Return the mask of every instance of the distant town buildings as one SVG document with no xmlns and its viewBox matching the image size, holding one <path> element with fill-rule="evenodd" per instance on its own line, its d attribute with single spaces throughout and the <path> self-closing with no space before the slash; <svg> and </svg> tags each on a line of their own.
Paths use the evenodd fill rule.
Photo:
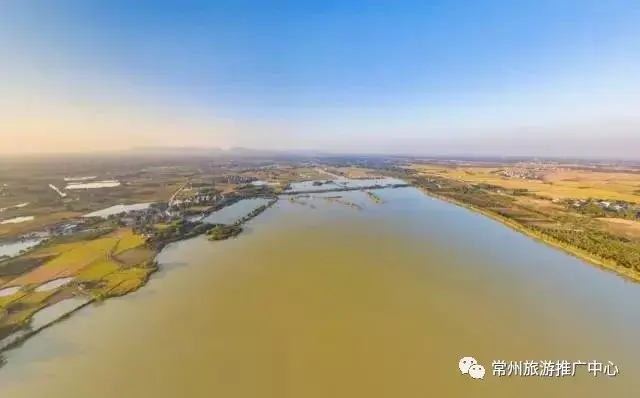
<svg viewBox="0 0 640 398">
<path fill-rule="evenodd" d="M 575 208 L 580 208 L 584 207 L 588 205 L 593 205 L 609 211 L 616 212 L 625 212 L 629 210 L 636 210 L 639 206 L 624 202 L 614 202 L 603 200 L 597 200 L 577 199 L 571 201 L 570 205 Z"/>
<path fill-rule="evenodd" d="M 526 168 L 510 168 L 502 171 L 502 175 L 508 178 L 512 178 L 532 180 L 543 180 L 545 173 L 539 170 L 530 169 Z"/>
<path fill-rule="evenodd" d="M 537 180 L 541 181 L 544 180 L 545 175 L 556 172 L 566 171 L 567 169 L 559 167 L 553 164 L 535 163 L 523 163 L 510 168 L 506 168 L 499 173 L 508 178 L 531 180 Z"/>
<path fill-rule="evenodd" d="M 46 234 L 50 236 L 68 235 L 81 231 L 84 227 L 84 222 L 80 221 L 75 221 L 73 222 L 68 222 L 56 224 L 48 228 Z"/>
<path fill-rule="evenodd" d="M 257 180 L 257 178 L 239 175 L 226 175 L 224 176 L 223 177 L 223 181 L 227 183 L 236 183 L 234 184 L 243 183 L 249 183 Z"/>
</svg>

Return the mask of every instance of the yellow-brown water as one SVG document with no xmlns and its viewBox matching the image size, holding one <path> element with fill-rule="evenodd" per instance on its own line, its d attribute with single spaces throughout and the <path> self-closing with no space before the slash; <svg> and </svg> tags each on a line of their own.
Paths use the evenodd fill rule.
<svg viewBox="0 0 640 398">
<path fill-rule="evenodd" d="M 485 217 L 427 197 L 412 189 L 378 191 L 385 204 L 373 204 L 360 192 L 345 194 L 345 198 L 364 206 L 361 211 L 315 199 L 315 209 L 283 200 L 247 225 L 249 230 L 238 239 L 213 243 L 200 238 L 171 245 L 159 256 L 164 270 L 141 292 L 83 311 L 28 341 L 25 345 L 6 354 L 8 364 L 0 370 L 0 397 L 77 397 L 110 398 L 115 397 L 334 398 L 484 397 L 631 397 L 640 392 L 637 336 L 640 301 L 640 287 L 518 234 Z M 582 368 L 574 378 L 498 378 L 491 375 L 491 360 L 593 360 L 612 361 L 621 369 L 617 378 L 592 377 Z M 459 375 L 458 360 L 463 356 L 473 356 L 488 369 L 484 381 Z"/>
</svg>

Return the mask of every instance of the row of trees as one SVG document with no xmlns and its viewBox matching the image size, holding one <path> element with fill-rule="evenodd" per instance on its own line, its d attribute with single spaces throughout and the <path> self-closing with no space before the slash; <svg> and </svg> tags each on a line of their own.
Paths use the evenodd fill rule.
<svg viewBox="0 0 640 398">
<path fill-rule="evenodd" d="M 541 228 L 530 226 L 537 231 L 553 238 L 561 242 L 593 254 L 602 259 L 612 261 L 618 265 L 640 271 L 640 243 L 635 242 L 608 233 L 603 231 L 597 231 L 589 229 L 578 230 L 574 229 L 559 229 Z"/>
<path fill-rule="evenodd" d="M 146 227 L 144 232 L 150 236 L 148 243 L 157 250 L 161 249 L 165 245 L 169 243 L 198 236 L 206 232 L 210 229 L 210 225 L 200 222 L 194 222 L 185 220 L 181 220 L 173 223 L 163 228 Z"/>
<path fill-rule="evenodd" d="M 574 209 L 579 213 L 593 217 L 607 218 L 620 218 L 634 220 L 640 218 L 640 208 L 628 208 L 624 210 L 619 211 L 602 207 L 602 206 L 592 202 L 586 204 L 577 208 L 572 206 L 568 206 L 569 209 Z"/>
<path fill-rule="evenodd" d="M 584 223 L 567 213 L 550 213 L 520 206 L 515 203 L 513 197 L 491 193 L 486 190 L 493 191 L 492 187 L 484 187 L 479 184 L 474 186 L 436 176 L 427 177 L 412 177 L 413 182 L 426 190 L 493 213 L 516 222 L 524 228 L 533 231 L 536 235 L 550 238 L 568 246 L 573 247 L 592 254 L 601 259 L 614 262 L 618 265 L 640 271 L 640 242 L 635 242 L 623 237 L 617 236 Z M 595 216 L 604 215 L 606 211 L 598 206 L 586 205 L 583 211 Z M 560 227 L 540 227 L 546 223 L 550 225 L 560 225 Z M 529 221 L 533 216 L 538 221 L 534 223 Z"/>
</svg>

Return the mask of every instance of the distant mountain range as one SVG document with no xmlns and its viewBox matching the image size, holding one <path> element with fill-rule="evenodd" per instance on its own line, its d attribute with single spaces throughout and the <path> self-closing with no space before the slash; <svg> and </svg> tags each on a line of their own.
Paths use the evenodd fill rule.
<svg viewBox="0 0 640 398">
<path fill-rule="evenodd" d="M 143 155 L 183 156 L 288 156 L 318 156 L 327 155 L 327 153 L 318 151 L 308 150 L 277 150 L 255 149 L 243 147 L 233 147 L 228 149 L 211 147 L 206 148 L 200 147 L 134 147 L 130 152 Z"/>
<path fill-rule="evenodd" d="M 241 148 L 239 147 L 227 149 L 211 147 L 136 147 L 131 149 L 131 152 L 143 154 L 166 155 L 218 155 L 231 154 L 235 155 L 259 152 L 246 148 Z"/>
<path fill-rule="evenodd" d="M 606 159 L 567 157 L 505 156 L 441 155 L 396 154 L 368 153 L 338 153 L 327 151 L 305 149 L 289 150 L 280 150 L 258 149 L 242 147 L 223 148 L 209 147 L 136 147 L 126 152 L 130 154 L 144 156 L 183 157 L 244 157 L 267 158 L 276 157 L 293 158 L 370 158 L 413 159 L 425 161 L 435 161 L 497 163 L 530 162 L 540 161 L 544 162 L 577 163 L 602 163 L 607 161 L 616 164 L 625 163 L 638 164 L 637 160 L 625 159 Z"/>
</svg>

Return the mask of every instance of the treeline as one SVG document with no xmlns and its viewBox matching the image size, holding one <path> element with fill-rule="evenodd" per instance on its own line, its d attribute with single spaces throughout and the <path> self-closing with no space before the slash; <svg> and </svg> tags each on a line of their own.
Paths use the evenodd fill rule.
<svg viewBox="0 0 640 398">
<path fill-rule="evenodd" d="M 263 205 L 255 209 L 231 225 L 213 224 L 200 221 L 194 221 L 184 220 L 176 221 L 162 228 L 147 224 L 142 225 L 138 225 L 133 228 L 134 233 L 144 234 L 148 236 L 147 245 L 154 250 L 159 250 L 168 244 L 178 241 L 195 237 L 204 234 L 221 238 L 212 240 L 226 239 L 231 236 L 235 236 L 242 231 L 241 225 L 260 214 L 277 201 L 277 198 L 271 197 L 267 205 Z M 241 197 L 231 197 L 223 204 L 219 204 L 214 207 L 219 208 L 228 206 L 242 199 Z"/>
<path fill-rule="evenodd" d="M 271 198 L 269 202 L 265 205 L 261 205 L 237 221 L 230 225 L 222 224 L 217 224 L 206 232 L 210 240 L 216 241 L 223 240 L 239 235 L 243 231 L 242 224 L 243 224 L 262 213 L 276 202 L 277 202 L 277 198 Z"/>
<path fill-rule="evenodd" d="M 209 239 L 214 241 L 223 240 L 239 235 L 244 229 L 239 225 L 227 225 L 221 224 L 214 227 L 207 232 Z"/>
<path fill-rule="evenodd" d="M 274 197 L 275 198 L 270 198 L 268 203 L 265 205 L 261 205 L 234 223 L 234 225 L 239 225 L 243 224 L 248 221 L 257 216 L 263 212 L 277 202 L 278 199 Z"/>
<path fill-rule="evenodd" d="M 255 217 L 265 211 L 268 207 L 267 205 L 262 205 L 252 211 L 245 216 L 239 221 L 235 222 L 238 224 L 241 224 Z"/>
<path fill-rule="evenodd" d="M 159 250 L 168 244 L 181 240 L 198 236 L 207 232 L 211 226 L 199 221 L 194 221 L 180 220 L 182 221 L 175 222 L 162 229 L 150 227 L 142 231 L 137 230 L 133 232 L 150 234 L 147 244 L 155 250 Z"/>
<path fill-rule="evenodd" d="M 623 267 L 640 271 L 640 243 L 592 227 L 566 212 L 544 212 L 516 204 L 514 197 L 492 193 L 493 187 L 487 187 L 480 185 L 471 185 L 437 176 L 420 177 L 412 176 L 411 180 L 414 185 L 421 187 L 427 191 L 437 195 L 470 205 L 476 208 L 492 213 L 516 223 L 525 230 L 531 231 L 534 235 L 556 241 L 560 243 L 591 254 L 595 257 L 608 262 L 612 262 Z M 598 207 L 599 211 L 589 206 L 586 211 L 594 211 L 596 215 L 605 210 Z M 560 227 L 541 227 L 545 224 L 552 225 L 560 225 Z"/>
<path fill-rule="evenodd" d="M 383 203 L 382 199 L 378 196 L 373 193 L 374 192 L 366 191 L 366 195 L 375 203 L 379 203 L 377 204 Z"/>
<path fill-rule="evenodd" d="M 614 210 L 603 207 L 595 203 L 591 202 L 579 207 L 575 207 L 570 205 L 566 206 L 570 209 L 579 213 L 593 217 L 604 218 L 620 218 L 632 220 L 640 219 L 640 211 L 638 207 L 630 208 L 623 210 Z"/>
<path fill-rule="evenodd" d="M 70 243 L 81 241 L 89 241 L 94 240 L 114 232 L 118 225 L 113 225 L 106 223 L 102 223 L 104 224 L 98 226 L 98 228 L 94 229 L 90 229 L 83 231 L 71 234 L 62 235 L 58 235 L 49 240 L 44 243 L 45 246 L 54 246 L 59 244 Z"/>
<path fill-rule="evenodd" d="M 572 229 L 558 229 L 542 228 L 529 226 L 534 230 L 561 242 L 593 254 L 599 258 L 613 262 L 626 268 L 634 269 L 640 272 L 640 244 L 621 237 L 616 236 L 603 231 L 597 231 L 589 229 L 580 230 Z"/>
</svg>

